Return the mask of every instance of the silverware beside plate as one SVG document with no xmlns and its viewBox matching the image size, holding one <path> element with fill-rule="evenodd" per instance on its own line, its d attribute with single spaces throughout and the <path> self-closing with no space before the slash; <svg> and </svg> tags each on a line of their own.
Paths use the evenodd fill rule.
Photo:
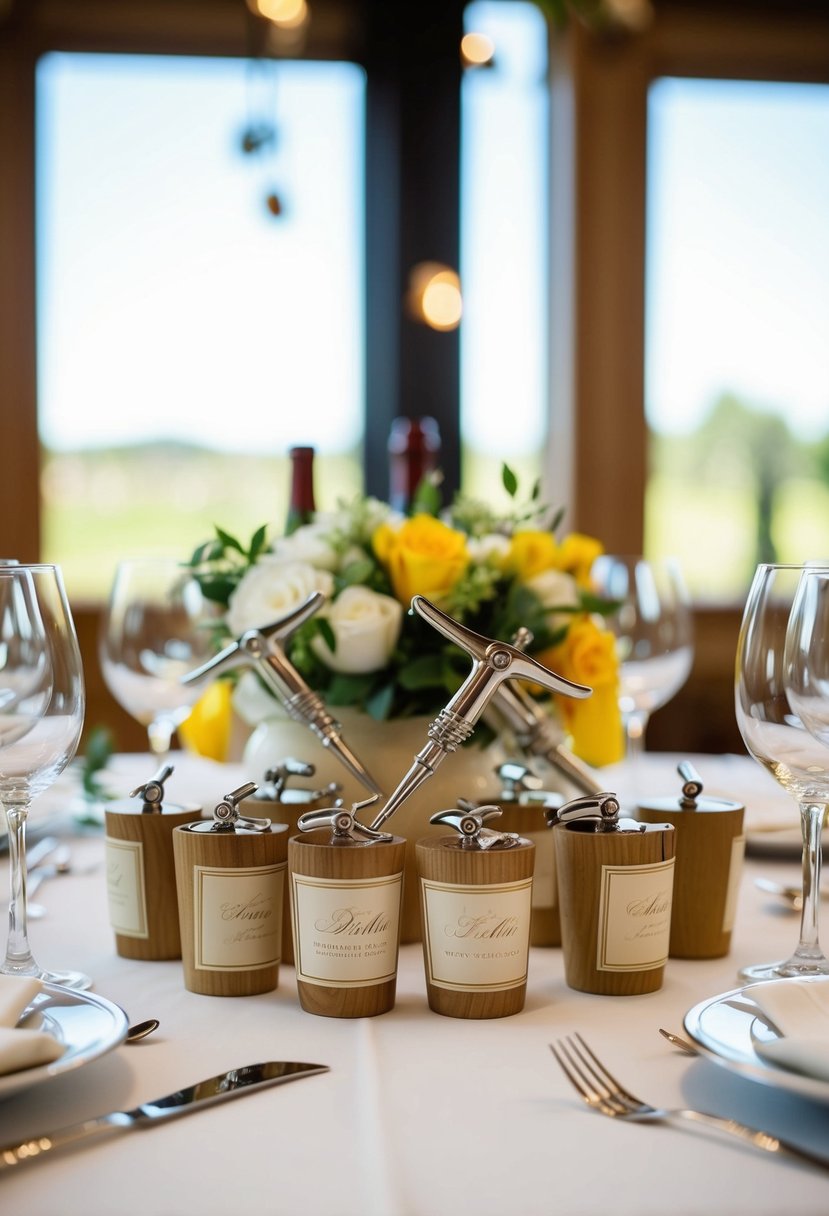
<svg viewBox="0 0 829 1216">
<path fill-rule="evenodd" d="M 0 1172 L 44 1157 L 53 1151 L 85 1140 L 152 1125 L 169 1118 L 183 1115 L 224 1100 L 278 1084 L 329 1071 L 327 1065 L 279 1061 L 248 1065 L 219 1074 L 129 1110 L 111 1112 L 93 1119 L 82 1121 L 33 1139 L 0 1148 Z"/>
</svg>

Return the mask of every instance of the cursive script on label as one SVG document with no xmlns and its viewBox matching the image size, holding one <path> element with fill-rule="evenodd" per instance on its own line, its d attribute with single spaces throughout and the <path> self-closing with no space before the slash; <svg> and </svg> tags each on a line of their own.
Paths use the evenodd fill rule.
<svg viewBox="0 0 829 1216">
<path fill-rule="evenodd" d="M 273 916 L 273 901 L 271 897 L 262 892 L 258 892 L 243 902 L 233 902 L 227 901 L 220 904 L 219 908 L 221 919 L 225 921 L 254 922 L 264 922 Z"/>
<path fill-rule="evenodd" d="M 511 937 L 517 934 L 519 927 L 518 917 L 514 915 L 500 916 L 491 911 L 479 915 L 461 914 L 455 923 L 447 923 L 443 929 L 446 936 L 462 939 L 490 940 Z"/>
<path fill-rule="evenodd" d="M 672 899 L 671 889 L 663 889 L 644 898 L 640 898 L 629 901 L 626 907 L 627 914 L 632 917 L 641 918 L 647 918 L 657 916 L 663 916 L 671 909 Z"/>
<path fill-rule="evenodd" d="M 387 933 L 391 922 L 389 916 L 385 913 L 351 907 L 342 907 L 333 910 L 314 922 L 314 927 L 317 932 L 335 935 L 358 936 L 367 936 Z"/>
</svg>

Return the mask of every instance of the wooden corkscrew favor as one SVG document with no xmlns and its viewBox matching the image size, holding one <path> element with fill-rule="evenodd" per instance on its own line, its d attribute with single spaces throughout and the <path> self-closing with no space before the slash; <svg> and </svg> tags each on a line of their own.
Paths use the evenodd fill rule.
<svg viewBox="0 0 829 1216">
<path fill-rule="evenodd" d="M 141 960 L 164 960 L 181 958 L 181 953 L 172 834 L 175 828 L 200 816 L 202 808 L 197 804 L 164 804 L 165 784 L 174 771 L 173 765 L 163 765 L 149 781 L 133 790 L 128 798 L 111 803 L 105 807 L 107 889 L 110 925 L 114 929 L 117 953 L 124 957 Z"/>
</svg>

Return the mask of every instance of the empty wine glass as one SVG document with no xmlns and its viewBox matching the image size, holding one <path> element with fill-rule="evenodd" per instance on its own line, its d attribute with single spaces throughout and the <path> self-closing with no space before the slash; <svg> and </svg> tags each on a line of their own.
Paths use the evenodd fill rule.
<svg viewBox="0 0 829 1216">
<path fill-rule="evenodd" d="M 161 758 L 169 752 L 175 729 L 186 719 L 201 690 L 181 683 L 181 676 L 204 663 L 214 652 L 213 635 L 218 610 L 204 598 L 200 586 L 187 568 L 174 558 L 145 558 L 119 562 L 99 635 L 99 656 L 104 679 L 112 695 L 125 711 L 147 728 L 150 752 Z"/>
<path fill-rule="evenodd" d="M 52 784 L 76 753 L 83 723 L 85 703 L 81 657 L 73 622 L 59 569 L 52 565 L 4 564 L 0 565 L 0 796 L 8 826 L 10 861 L 9 935 L 5 959 L 0 971 L 7 974 L 36 977 L 72 988 L 89 988 L 91 980 L 80 972 L 48 972 L 37 965 L 28 942 L 25 831 L 33 800 Z"/>
<path fill-rule="evenodd" d="M 785 977 L 829 974 L 829 964 L 819 944 L 818 926 L 821 831 L 829 800 L 829 747 L 807 728 L 807 707 L 821 704 L 815 693 L 821 679 L 825 682 L 828 668 L 829 623 L 824 615 L 829 607 L 829 597 L 819 594 L 822 580 L 829 580 L 829 571 L 826 567 L 766 564 L 758 566 L 747 599 L 738 641 L 735 675 L 735 707 L 738 726 L 749 753 L 772 774 L 799 805 L 803 844 L 803 899 L 799 942 L 793 955 L 786 960 L 749 966 L 741 970 L 739 978 L 747 982 Z"/>
<path fill-rule="evenodd" d="M 686 681 L 693 663 L 693 627 L 690 603 L 678 562 L 672 558 L 648 560 L 640 556 L 601 555 L 591 569 L 591 582 L 595 590 L 605 598 L 617 602 L 620 607 L 607 617 L 607 627 L 615 634 L 620 665 L 619 703 L 626 734 L 628 758 L 635 761 L 644 749 L 646 728 L 651 714 L 670 700 Z"/>
</svg>

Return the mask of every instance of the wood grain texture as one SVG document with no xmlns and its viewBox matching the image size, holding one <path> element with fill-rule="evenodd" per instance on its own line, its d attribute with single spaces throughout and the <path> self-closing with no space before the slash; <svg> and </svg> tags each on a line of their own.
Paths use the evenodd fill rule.
<svg viewBox="0 0 829 1216">
<path fill-rule="evenodd" d="M 214 996 L 246 996 L 273 990 L 278 986 L 279 959 L 270 966 L 213 970 L 196 966 L 197 932 L 194 890 L 194 867 L 208 867 L 232 872 L 249 868 L 278 866 L 287 859 L 287 829 L 281 824 L 264 833 L 211 832 L 191 832 L 178 827 L 173 834 L 173 841 L 185 987 L 190 991 Z M 282 892 L 271 912 L 276 916 L 276 949 L 280 949 L 282 937 Z M 263 889 L 269 896 L 273 877 L 263 876 Z M 282 870 L 282 882 L 286 881 L 286 871 Z"/>
<path fill-rule="evenodd" d="M 176 811 L 144 814 L 137 802 L 135 811 L 116 811 L 109 808 L 105 810 L 106 835 L 117 840 L 133 841 L 142 843 L 148 938 L 139 938 L 115 932 L 116 951 L 120 956 L 140 960 L 165 960 L 181 958 L 181 945 L 172 834 L 175 828 L 199 818 L 200 808 L 193 806 Z"/>
<path fill-rule="evenodd" d="M 536 846 L 535 875 L 530 935 L 530 946 L 545 947 L 556 947 L 561 945 L 561 931 L 557 889 L 555 851 L 555 835 L 546 825 L 543 804 L 522 805 L 498 799 L 496 804 L 502 808 L 502 816 L 490 825 L 499 831 L 514 832 L 533 841 Z M 538 880 L 541 875 L 548 874 L 551 869 L 553 878 L 551 883 L 542 885 Z"/>
<path fill-rule="evenodd" d="M 330 799 L 303 797 L 304 791 L 290 789 L 285 793 L 289 796 L 284 800 L 276 802 L 253 798 L 245 799 L 237 805 L 240 813 L 246 816 L 271 818 L 273 824 L 282 824 L 286 826 L 288 840 L 298 832 L 297 821 L 300 816 L 311 810 L 323 809 L 330 805 Z M 287 876 L 284 885 L 282 932 L 282 953 L 281 960 L 283 964 L 294 965 L 294 951 L 291 916 L 290 897 L 290 885 Z"/>
<path fill-rule="evenodd" d="M 428 1003 L 433 1011 L 446 1016 L 467 1019 L 487 1019 L 511 1016 L 523 1008 L 526 995 L 526 973 L 523 982 L 511 987 L 488 986 L 483 965 L 473 991 L 445 987 L 434 982 L 430 969 L 429 927 L 424 882 L 428 881 L 490 893 L 489 908 L 499 917 L 499 887 L 532 878 L 535 860 L 535 847 L 529 840 L 507 849 L 474 850 L 458 848 L 458 836 L 423 838 L 416 843 L 416 855 L 420 887 L 423 947 Z M 517 927 L 519 938 L 510 943 L 528 954 L 530 919 Z"/>
<path fill-rule="evenodd" d="M 396 836 L 388 843 L 372 843 L 364 845 L 331 845 L 331 831 L 325 829 L 293 836 L 289 841 L 288 858 L 295 959 L 301 959 L 300 936 L 308 929 L 298 923 L 297 904 L 293 876 L 354 882 L 404 874 L 406 840 Z M 301 1006 L 307 1012 L 322 1016 L 343 1018 L 370 1017 L 390 1011 L 394 1006 L 396 995 L 396 968 L 403 889 L 401 885 L 393 935 L 394 977 L 374 983 L 351 987 L 346 981 L 341 986 L 310 982 L 297 976 L 297 987 Z M 351 893 L 345 888 L 342 900 L 348 904 Z"/>
<path fill-rule="evenodd" d="M 603 866 L 639 866 L 667 861 L 674 856 L 676 833 L 672 830 L 661 832 L 609 832 L 599 833 L 574 830 L 565 824 L 555 827 L 561 927 L 566 982 L 572 989 L 605 995 L 633 995 L 656 991 L 663 985 L 664 965 L 653 969 L 622 971 L 598 969 L 597 962 L 600 900 Z"/>
<path fill-rule="evenodd" d="M 724 928 L 732 867 L 734 841 L 743 835 L 744 807 L 714 810 L 705 809 L 666 811 L 639 807 L 636 817 L 646 823 L 671 822 L 676 830 L 676 858 L 669 955 L 680 958 L 715 958 L 727 955 L 731 946 L 731 927 Z M 734 882 L 739 880 L 739 870 L 733 876 Z"/>
</svg>

